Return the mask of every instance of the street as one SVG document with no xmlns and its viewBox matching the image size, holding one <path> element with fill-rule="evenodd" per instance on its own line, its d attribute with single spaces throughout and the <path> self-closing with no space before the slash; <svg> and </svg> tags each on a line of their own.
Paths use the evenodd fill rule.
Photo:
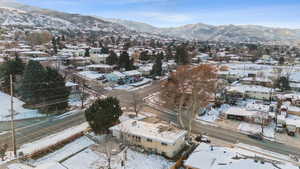
<svg viewBox="0 0 300 169">
<path fill-rule="evenodd" d="M 295 155 L 300 156 L 300 149 L 291 145 L 278 143 L 266 140 L 260 141 L 250 138 L 244 134 L 234 131 L 209 125 L 204 125 L 197 121 L 193 121 L 192 128 L 192 132 L 196 134 L 206 133 L 206 135 L 232 143 L 243 143 L 259 147 L 268 150 L 287 155 L 291 154 Z M 17 147 L 20 147 L 20 145 L 37 140 L 41 138 L 80 124 L 86 121 L 83 112 L 81 112 L 62 118 L 50 118 L 47 120 L 38 122 L 27 127 L 17 128 L 16 133 Z M 176 123 L 177 121 L 175 112 L 173 115 L 172 113 L 163 111 L 165 109 L 158 106 L 148 105 L 146 103 L 143 109 L 155 114 L 158 117 L 164 120 Z M 104 95 L 110 96 L 114 96 L 118 98 L 123 106 L 129 106 L 130 104 L 131 92 L 115 90 L 109 91 Z M 154 84 L 138 90 L 134 91 L 139 94 L 143 98 L 150 94 L 159 90 L 159 83 L 154 81 Z M 10 147 L 11 137 L 10 132 L 3 134 L 0 138 L 0 143 L 8 143 Z"/>
</svg>

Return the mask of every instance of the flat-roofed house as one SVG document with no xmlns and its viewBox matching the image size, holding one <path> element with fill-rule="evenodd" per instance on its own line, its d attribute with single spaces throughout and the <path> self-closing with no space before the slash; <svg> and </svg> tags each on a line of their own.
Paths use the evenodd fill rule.
<svg viewBox="0 0 300 169">
<path fill-rule="evenodd" d="M 163 155 L 171 158 L 178 154 L 182 150 L 185 145 L 185 139 L 187 132 L 184 130 L 179 129 L 173 126 L 168 123 L 158 120 L 158 119 L 150 121 L 139 121 L 130 119 L 110 128 L 112 132 L 113 136 L 117 137 L 118 139 L 122 140 L 128 144 L 140 147 L 148 151 Z"/>
</svg>

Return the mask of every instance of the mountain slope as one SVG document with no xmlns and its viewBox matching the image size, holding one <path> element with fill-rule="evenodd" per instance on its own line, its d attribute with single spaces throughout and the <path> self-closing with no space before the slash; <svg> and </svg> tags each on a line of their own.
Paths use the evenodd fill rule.
<svg viewBox="0 0 300 169">
<path fill-rule="evenodd" d="M 144 23 L 121 20 L 116 19 L 111 21 L 122 25 L 132 30 L 148 32 L 153 32 L 171 36 L 187 39 L 209 40 L 226 41 L 232 41 L 236 42 L 247 41 L 295 41 L 300 40 L 300 29 L 273 28 L 261 26 L 253 25 L 244 25 L 240 26 L 234 25 L 228 25 L 216 26 L 199 23 L 197 24 L 191 24 L 178 27 L 164 28 L 158 28 Z"/>
<path fill-rule="evenodd" d="M 160 29 L 153 26 L 152 25 L 140 22 L 126 20 L 118 19 L 107 19 L 103 18 L 103 20 L 106 20 L 111 22 L 120 24 L 131 30 L 137 31 L 140 32 L 157 33 L 161 30 Z"/>
<path fill-rule="evenodd" d="M 7 26 L 22 26 L 35 27 L 57 29 L 61 29 L 66 30 L 64 29 L 77 30 L 86 30 L 99 31 L 119 33 L 122 32 L 129 32 L 129 30 L 122 25 L 110 22 L 97 18 L 91 16 L 87 16 L 78 14 L 73 14 L 44 9 L 29 6 L 17 3 L 4 0 L 0 0 L 0 25 Z"/>
</svg>

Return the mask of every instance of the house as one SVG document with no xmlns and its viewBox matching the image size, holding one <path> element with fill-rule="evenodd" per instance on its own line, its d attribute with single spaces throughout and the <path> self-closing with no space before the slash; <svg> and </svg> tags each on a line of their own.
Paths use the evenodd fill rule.
<svg viewBox="0 0 300 169">
<path fill-rule="evenodd" d="M 89 65 L 85 67 L 90 71 L 95 71 L 101 73 L 109 73 L 113 71 L 113 66 L 108 65 L 104 64 L 92 64 L 94 65 Z"/>
<path fill-rule="evenodd" d="M 266 87 L 272 87 L 272 80 L 267 78 L 259 77 L 246 77 L 242 79 L 241 78 L 241 83 L 247 85 L 258 85 Z"/>
<path fill-rule="evenodd" d="M 118 71 L 114 71 L 110 73 L 105 75 L 105 78 L 109 81 L 114 82 L 118 82 L 125 79 L 126 76 L 122 73 Z"/>
<path fill-rule="evenodd" d="M 106 60 L 109 55 L 107 54 L 92 54 L 94 55 L 90 55 L 90 59 L 95 63 L 97 64 L 104 63 L 102 64 L 106 63 Z"/>
<path fill-rule="evenodd" d="M 146 65 L 140 66 L 138 70 L 143 76 L 149 76 L 151 73 L 153 64 L 148 64 Z"/>
<path fill-rule="evenodd" d="M 130 70 L 132 71 L 126 71 L 122 73 L 126 76 L 125 79 L 125 83 L 132 83 L 137 82 L 142 80 L 142 75 L 139 71 L 135 70 Z"/>
<path fill-rule="evenodd" d="M 272 169 L 276 168 L 293 169 L 297 169 L 298 167 L 292 164 L 285 161 L 277 161 L 271 158 L 272 156 L 272 152 L 266 152 L 264 156 L 257 153 L 253 153 L 250 148 L 249 150 L 241 148 L 243 145 L 231 147 L 226 147 L 222 146 L 212 145 L 201 143 L 196 148 L 191 154 L 188 159 L 184 161 L 184 169 Z M 252 147 L 257 151 L 256 147 Z M 263 150 L 259 151 L 260 152 Z"/>
<path fill-rule="evenodd" d="M 244 108 L 238 107 L 231 107 L 226 110 L 227 111 L 222 112 L 223 116 L 227 119 L 243 121 L 251 123 L 259 124 L 263 124 L 266 125 L 270 123 L 272 119 L 269 115 L 269 113 L 265 107 L 261 107 L 259 111 L 259 109 Z"/>
<path fill-rule="evenodd" d="M 110 131 L 112 131 L 113 136 L 119 139 L 128 144 L 140 147 L 148 151 L 166 156 L 170 158 L 174 157 L 176 155 L 184 148 L 185 144 L 185 139 L 187 132 L 183 130 L 177 128 L 173 126 L 168 123 L 154 118 L 144 119 L 143 121 L 139 121 L 130 119 L 110 128 Z"/>
<path fill-rule="evenodd" d="M 262 100 L 274 100 L 275 98 L 275 93 L 274 89 L 266 87 L 255 85 L 249 85 L 235 84 L 237 85 L 233 85 L 226 88 L 226 93 L 228 96 L 235 95 L 241 95 L 245 98 L 257 99 Z"/>
</svg>

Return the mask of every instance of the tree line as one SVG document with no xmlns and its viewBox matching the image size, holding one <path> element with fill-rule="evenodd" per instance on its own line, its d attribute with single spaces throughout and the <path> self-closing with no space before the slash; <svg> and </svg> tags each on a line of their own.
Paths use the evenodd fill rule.
<svg viewBox="0 0 300 169">
<path fill-rule="evenodd" d="M 3 92 L 9 93 L 10 89 L 10 74 L 13 77 L 14 95 L 18 97 L 25 102 L 27 107 L 32 108 L 37 108 L 44 112 L 48 113 L 54 111 L 65 110 L 68 106 L 68 98 L 71 91 L 66 87 L 64 78 L 57 70 L 50 67 L 43 67 L 39 62 L 31 60 L 26 64 L 16 55 L 14 59 L 8 59 L 0 66 L 1 82 L 1 88 Z"/>
</svg>

